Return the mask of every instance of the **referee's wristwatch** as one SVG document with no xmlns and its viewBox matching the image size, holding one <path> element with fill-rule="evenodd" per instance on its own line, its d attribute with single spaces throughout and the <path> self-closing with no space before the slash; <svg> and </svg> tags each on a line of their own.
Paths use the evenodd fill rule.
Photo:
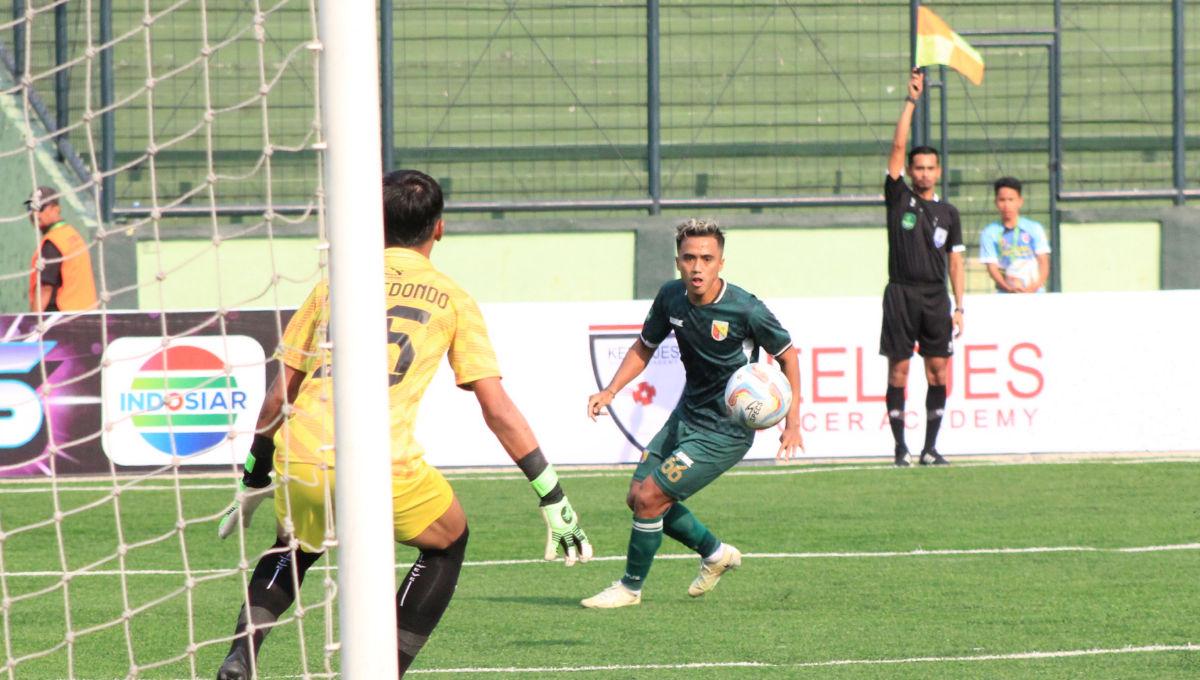
<svg viewBox="0 0 1200 680">
<path fill-rule="evenodd" d="M 955 309 L 953 313 L 964 313 L 964 308 L 960 307 L 959 307 Z"/>
</svg>

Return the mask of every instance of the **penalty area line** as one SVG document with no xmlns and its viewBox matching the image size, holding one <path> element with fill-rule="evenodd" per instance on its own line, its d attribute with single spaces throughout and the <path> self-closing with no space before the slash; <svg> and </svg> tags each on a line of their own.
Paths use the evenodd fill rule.
<svg viewBox="0 0 1200 680">
<path fill-rule="evenodd" d="M 809 463 L 805 462 L 774 465 L 765 459 L 756 459 L 723 473 L 723 477 L 802 475 L 854 472 L 884 472 L 888 474 L 911 474 L 911 470 L 899 469 L 881 458 L 879 463 L 861 464 L 845 464 L 834 462 Z M 236 491 L 237 475 L 218 476 L 206 473 L 189 473 L 177 482 L 168 478 L 144 478 L 134 483 L 123 477 L 116 477 L 117 487 L 123 492 L 207 491 L 212 490 Z M 1112 458 L 1090 458 L 1078 460 L 1029 460 L 1007 461 L 973 460 L 954 461 L 954 469 L 998 469 L 1031 466 L 1094 465 L 1138 465 L 1192 463 L 1200 462 L 1200 457 L 1149 457 L 1132 459 Z M 45 478 L 0 478 L 0 492 L 37 494 L 52 492 L 111 492 L 114 488 L 111 477 L 96 477 L 82 476 L 59 480 L 57 487 L 48 485 Z M 630 478 L 634 465 L 630 463 L 614 469 L 594 469 L 590 466 L 562 466 L 558 468 L 560 477 L 565 480 L 597 478 Z M 451 468 L 439 469 L 451 482 L 486 481 L 528 481 L 517 471 L 470 471 Z"/>
<path fill-rule="evenodd" d="M 1062 553 L 1095 553 L 1128 554 L 1196 550 L 1200 550 L 1200 543 L 1126 547 L 1060 546 L 1012 547 L 963 549 L 917 549 L 906 551 L 811 552 L 744 553 L 743 557 L 750 559 L 836 559 L 859 558 L 932 557 L 944 557 L 986 555 L 1012 555 Z M 516 559 L 510 560 L 465 561 L 463 567 L 524 565 L 543 563 L 547 561 L 538 559 Z M 698 557 L 693 553 L 685 554 L 670 553 L 656 555 L 655 560 L 694 560 Z M 590 562 L 625 561 L 625 555 L 594 556 Z"/>
<path fill-rule="evenodd" d="M 1164 552 L 1200 550 L 1200 542 L 1162 545 L 1123 547 L 1062 546 L 1000 548 L 946 549 L 916 549 L 908 551 L 815 552 L 765 553 L 746 552 L 742 556 L 747 559 L 773 559 L 777 560 L 798 559 L 841 559 L 974 556 L 981 555 L 1019 555 L 1075 553 L 1106 554 L 1142 554 Z M 72 577 L 95 576 L 178 576 L 186 573 L 195 576 L 225 575 L 234 576 L 242 571 L 238 568 L 196 569 L 188 571 L 170 569 L 108 570 L 70 571 Z M 549 561 L 537 558 L 465 561 L 462 567 L 484 567 L 553 564 L 562 560 Z M 62 571 L 5 572 L 7 578 L 30 577 L 62 577 Z M 656 555 L 655 560 L 697 560 L 696 553 L 669 553 Z M 592 558 L 589 562 L 609 562 L 626 560 L 626 555 L 606 555 Z M 331 571 L 337 568 L 314 565 L 312 571 Z M 396 570 L 407 570 L 412 564 L 397 562 Z"/>
<path fill-rule="evenodd" d="M 572 673 L 585 672 L 659 670 L 665 671 L 716 668 L 811 668 L 862 665 L 891 665 L 933 663 L 951 663 L 1053 659 L 1108 655 L 1175 652 L 1200 652 L 1200 645 L 1188 643 L 1175 645 L 1165 645 L 1161 644 L 1115 648 L 1097 648 L 1073 650 L 1016 652 L 1012 653 L 953 656 L 935 656 L 871 659 L 836 659 L 832 660 L 788 663 L 756 662 L 751 661 L 707 662 L 672 664 L 646 664 L 540 667 L 473 667 L 438 669 L 412 669 L 408 673 L 429 675 L 452 674 L 478 674 L 555 673 Z"/>
</svg>

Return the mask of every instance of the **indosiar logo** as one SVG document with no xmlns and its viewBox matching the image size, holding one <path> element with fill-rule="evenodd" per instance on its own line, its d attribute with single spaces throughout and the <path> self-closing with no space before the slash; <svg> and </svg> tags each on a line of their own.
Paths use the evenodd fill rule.
<svg viewBox="0 0 1200 680">
<path fill-rule="evenodd" d="M 166 349 L 150 358 L 133 378 L 129 389 L 119 395 L 121 412 L 130 415 L 134 426 L 145 441 L 164 453 L 186 456 L 208 450 L 227 437 L 238 413 L 247 411 L 247 393 L 239 388 L 236 377 L 225 374 L 225 362 L 213 353 L 199 347 L 182 346 Z"/>
<path fill-rule="evenodd" d="M 265 371 L 262 348 L 253 338 L 242 336 L 177 339 L 165 350 L 157 338 L 121 338 L 112 350 L 104 378 L 105 424 L 112 433 L 105 436 L 104 449 L 114 461 L 125 465 L 162 464 L 162 455 L 182 457 L 192 462 L 201 457 L 209 464 L 245 453 L 252 439 L 256 417 L 264 396 Z M 220 446 L 229 441 L 233 446 Z"/>
</svg>

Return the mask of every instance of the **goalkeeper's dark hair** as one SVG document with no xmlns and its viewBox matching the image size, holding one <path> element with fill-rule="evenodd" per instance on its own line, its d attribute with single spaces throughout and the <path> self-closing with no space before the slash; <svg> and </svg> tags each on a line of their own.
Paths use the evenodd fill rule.
<svg viewBox="0 0 1200 680">
<path fill-rule="evenodd" d="M 1022 188 L 1023 186 L 1020 180 L 1014 177 L 1006 176 L 998 179 L 993 184 L 994 190 L 994 194 L 998 195 L 999 190 L 1002 188 L 1010 188 L 1016 191 L 1018 195 L 1022 195 Z"/>
<path fill-rule="evenodd" d="M 912 148 L 909 152 L 907 157 L 908 167 L 912 166 L 914 157 L 918 155 L 931 155 L 936 156 L 940 165 L 940 153 L 936 148 L 925 145 L 920 145 Z"/>
<path fill-rule="evenodd" d="M 692 218 L 676 226 L 676 243 L 678 252 L 684 239 L 690 237 L 697 237 L 710 236 L 716 238 L 719 246 L 723 252 L 725 237 L 723 232 L 715 221 Z"/>
<path fill-rule="evenodd" d="M 390 246 L 413 247 L 429 240 L 442 213 L 444 205 L 443 193 L 437 181 L 424 173 L 414 170 L 396 170 L 383 176 L 383 196 L 385 245 Z"/>
</svg>

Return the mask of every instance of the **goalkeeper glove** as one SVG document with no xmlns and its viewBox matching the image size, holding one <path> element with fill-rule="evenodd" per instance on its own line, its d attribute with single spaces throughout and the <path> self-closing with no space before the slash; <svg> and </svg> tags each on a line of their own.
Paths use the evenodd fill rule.
<svg viewBox="0 0 1200 680">
<path fill-rule="evenodd" d="M 271 491 L 270 486 L 259 489 L 246 486 L 244 482 L 239 481 L 238 490 L 232 503 L 227 507 L 222 516 L 218 529 L 219 538 L 225 539 L 235 531 L 236 526 L 240 523 L 242 527 L 248 527 L 254 513 L 259 505 L 267 498 Z"/>
<path fill-rule="evenodd" d="M 585 533 L 578 523 L 578 516 L 568 500 L 564 495 L 559 501 L 540 507 L 547 527 L 547 539 L 543 558 L 548 561 L 555 561 L 559 548 L 563 551 L 565 565 L 569 567 L 578 562 L 587 562 L 593 555 L 593 549 Z"/>
<path fill-rule="evenodd" d="M 245 463 L 242 478 L 239 482 L 235 498 L 222 514 L 218 529 L 218 538 L 225 539 L 234 532 L 239 523 L 243 527 L 249 526 L 254 512 L 270 492 L 270 473 L 273 461 L 274 445 L 273 439 L 264 435 L 256 434 Z"/>
<path fill-rule="evenodd" d="M 578 521 L 578 516 L 564 494 L 553 466 L 548 463 L 538 447 L 516 462 L 541 500 L 540 506 L 547 529 L 547 538 L 544 553 L 544 560 L 554 561 L 560 548 L 564 556 L 565 565 L 569 567 L 578 562 L 587 562 L 593 555 L 593 549 Z"/>
</svg>

